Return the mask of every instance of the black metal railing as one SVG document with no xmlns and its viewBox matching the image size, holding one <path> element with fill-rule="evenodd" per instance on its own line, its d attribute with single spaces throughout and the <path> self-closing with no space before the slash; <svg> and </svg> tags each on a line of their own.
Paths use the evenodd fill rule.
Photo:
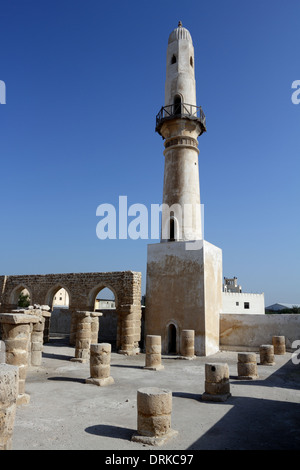
<svg viewBox="0 0 300 470">
<path fill-rule="evenodd" d="M 203 131 L 206 130 L 206 118 L 201 106 L 199 107 L 194 105 L 183 103 L 177 103 L 162 107 L 156 117 L 156 129 L 159 129 L 160 125 L 167 119 L 182 118 L 186 118 L 195 119 L 200 121 L 203 127 Z"/>
</svg>

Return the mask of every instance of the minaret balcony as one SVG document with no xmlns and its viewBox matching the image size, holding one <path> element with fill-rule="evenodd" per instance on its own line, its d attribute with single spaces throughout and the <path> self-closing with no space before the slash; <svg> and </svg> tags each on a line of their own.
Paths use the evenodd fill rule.
<svg viewBox="0 0 300 470">
<path fill-rule="evenodd" d="M 206 118 L 201 106 L 199 107 L 194 105 L 183 103 L 178 104 L 174 104 L 162 107 L 156 117 L 156 126 L 155 131 L 161 134 L 160 130 L 163 124 L 167 121 L 177 119 L 187 119 L 191 120 L 198 121 L 200 125 L 201 133 L 206 132 Z"/>
</svg>

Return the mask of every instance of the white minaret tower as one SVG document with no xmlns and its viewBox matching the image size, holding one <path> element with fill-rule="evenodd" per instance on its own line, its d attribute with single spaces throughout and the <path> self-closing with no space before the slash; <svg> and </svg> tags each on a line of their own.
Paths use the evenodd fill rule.
<svg viewBox="0 0 300 470">
<path fill-rule="evenodd" d="M 216 353 L 219 348 L 219 315 L 222 308 L 222 253 L 220 249 L 203 240 L 201 222 L 200 196 L 198 158 L 198 137 L 206 130 L 205 117 L 201 107 L 197 107 L 196 96 L 194 49 L 189 31 L 179 22 L 178 27 L 171 32 L 168 39 L 165 91 L 165 103 L 156 117 L 156 130 L 164 140 L 164 156 L 165 160 L 162 213 L 162 230 L 160 243 L 148 245 L 147 260 L 146 302 L 145 321 L 145 335 L 160 335 L 163 354 L 173 353 L 180 354 L 181 336 L 184 329 L 195 330 L 195 355 L 206 355 Z"/>
<path fill-rule="evenodd" d="M 165 90 L 165 105 L 161 109 L 156 118 L 156 130 L 165 140 L 165 148 L 164 152 L 165 160 L 163 196 L 162 230 L 161 241 L 177 241 L 198 240 L 202 239 L 198 158 L 199 151 L 197 138 L 206 130 L 204 113 L 201 108 L 197 106 L 194 58 L 194 49 L 191 36 L 188 30 L 179 22 L 178 27 L 170 34 L 168 43 Z"/>
</svg>

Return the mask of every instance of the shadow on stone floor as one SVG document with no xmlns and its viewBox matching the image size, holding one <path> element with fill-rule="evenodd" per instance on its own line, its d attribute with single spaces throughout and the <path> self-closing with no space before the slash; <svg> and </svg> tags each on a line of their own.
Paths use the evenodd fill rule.
<svg viewBox="0 0 300 470">
<path fill-rule="evenodd" d="M 145 367 L 142 366 L 133 365 L 115 364 L 111 364 L 111 367 L 124 368 L 142 369 Z"/>
<path fill-rule="evenodd" d="M 64 355 L 60 354 L 50 353 L 43 352 L 42 355 L 43 358 L 59 360 L 67 360 L 67 361 L 74 357 L 75 356 Z"/>
<path fill-rule="evenodd" d="M 101 424 L 97 425 L 91 426 L 85 429 L 86 432 L 91 434 L 100 436 L 104 437 L 108 437 L 116 439 L 116 438 L 119 439 L 130 440 L 132 436 L 136 431 L 136 430 L 110 425 Z"/>
<path fill-rule="evenodd" d="M 54 377 L 48 377 L 47 380 L 53 381 L 70 382 L 74 382 L 86 384 L 86 383 L 85 379 L 68 377 L 60 377 L 56 376 Z"/>
<path fill-rule="evenodd" d="M 267 399 L 233 396 L 223 403 L 213 403 L 213 406 L 222 406 L 230 404 L 232 406 L 228 412 L 202 436 L 188 448 L 192 450 L 299 450 L 300 446 L 300 404 L 288 402 Z M 212 402 L 203 402 L 204 406 L 212 406 Z"/>
<path fill-rule="evenodd" d="M 184 398 L 187 399 L 199 401 L 201 400 L 201 396 L 200 392 L 199 394 L 184 392 L 172 392 L 172 397 Z"/>
</svg>

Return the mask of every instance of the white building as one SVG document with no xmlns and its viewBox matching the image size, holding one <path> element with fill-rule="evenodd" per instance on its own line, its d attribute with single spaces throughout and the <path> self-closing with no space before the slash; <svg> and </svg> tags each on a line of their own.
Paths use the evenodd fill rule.
<svg viewBox="0 0 300 470">
<path fill-rule="evenodd" d="M 69 296 L 67 292 L 64 288 L 60 288 L 56 293 L 53 299 L 53 308 L 62 307 L 68 307 L 69 305 Z"/>
<path fill-rule="evenodd" d="M 95 310 L 108 309 L 114 309 L 116 308 L 115 304 L 115 300 L 108 299 L 104 299 L 96 298 L 95 303 Z"/>
<path fill-rule="evenodd" d="M 228 278 L 224 277 L 224 281 L 223 290 L 225 292 L 238 292 L 238 293 L 242 292 L 242 288 L 237 282 L 237 277 L 232 278 Z"/>
<path fill-rule="evenodd" d="M 248 314 L 265 314 L 265 308 L 264 293 L 259 294 L 257 293 L 242 293 L 242 287 L 238 284 L 236 276 L 233 278 L 224 278 L 224 282 L 222 296 L 222 313 L 235 314 L 239 314 L 243 313 Z"/>
</svg>

